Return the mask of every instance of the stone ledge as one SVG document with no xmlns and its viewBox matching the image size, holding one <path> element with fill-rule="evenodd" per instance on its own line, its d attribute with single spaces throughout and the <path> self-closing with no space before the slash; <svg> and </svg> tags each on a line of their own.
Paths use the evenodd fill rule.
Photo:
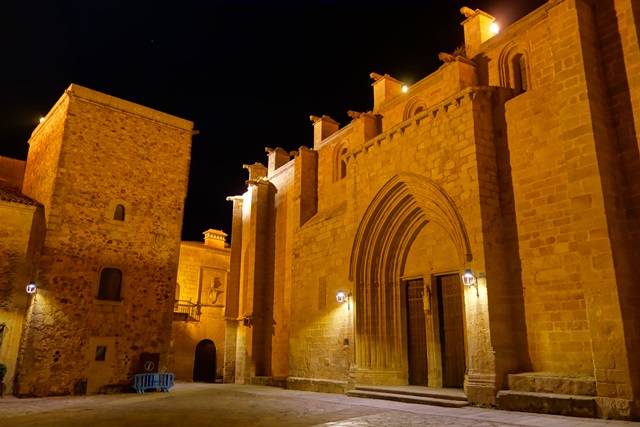
<svg viewBox="0 0 640 427">
<path fill-rule="evenodd" d="M 252 377 L 251 376 L 250 383 L 252 385 L 266 386 L 282 388 L 286 388 L 287 381 L 287 377 L 282 377 L 260 376 Z"/>
<path fill-rule="evenodd" d="M 588 418 L 598 418 L 598 406 L 595 397 L 587 396 L 575 396 L 560 394 L 527 392 L 503 390 L 497 393 L 497 405 L 499 409 L 504 410 L 527 412 L 541 413 Z"/>
<path fill-rule="evenodd" d="M 507 375 L 508 388 L 513 391 L 543 393 L 559 394 L 581 396 L 596 396 L 597 394 L 595 381 L 594 377 L 558 373 L 544 372 L 534 372 L 530 373 L 512 374 Z"/>
<path fill-rule="evenodd" d="M 305 391 L 309 391 L 341 394 L 345 394 L 347 389 L 348 381 L 341 381 L 321 379 L 296 377 L 288 377 L 286 389 Z"/>
</svg>

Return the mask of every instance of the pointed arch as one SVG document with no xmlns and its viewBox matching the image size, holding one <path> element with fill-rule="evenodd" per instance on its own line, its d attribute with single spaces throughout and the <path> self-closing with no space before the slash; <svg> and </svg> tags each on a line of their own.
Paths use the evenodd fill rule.
<svg viewBox="0 0 640 427">
<path fill-rule="evenodd" d="M 401 279 L 405 263 L 413 243 L 423 228 L 430 222 L 437 224 L 449 235 L 456 249 L 460 265 L 472 258 L 470 243 L 463 220 L 453 201 L 442 187 L 433 181 L 417 175 L 408 173 L 394 176 L 381 188 L 368 207 L 357 230 L 352 249 L 349 270 L 349 280 L 355 282 L 356 367 L 375 381 L 390 384 L 402 384 L 407 382 L 407 366 L 404 358 L 405 350 L 400 327 L 403 321 Z M 358 381 L 368 382 L 364 377 Z"/>
<path fill-rule="evenodd" d="M 399 261 L 407 255 L 410 245 L 424 226 L 431 221 L 440 225 L 447 233 L 454 243 L 461 265 L 471 260 L 472 256 L 468 235 L 460 213 L 452 200 L 441 186 L 433 181 L 415 174 L 401 174 L 393 177 L 382 187 L 369 206 L 362 219 L 354 241 L 350 263 L 350 281 L 357 277 L 366 280 L 387 280 L 392 278 L 393 266 L 397 266 Z M 384 259 L 386 263 L 370 262 L 374 259 Z M 401 258 L 390 257 L 392 251 Z"/>
</svg>

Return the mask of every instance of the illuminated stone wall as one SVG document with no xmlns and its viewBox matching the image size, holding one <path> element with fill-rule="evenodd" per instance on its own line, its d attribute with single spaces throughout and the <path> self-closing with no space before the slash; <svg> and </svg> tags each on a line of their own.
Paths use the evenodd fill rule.
<svg viewBox="0 0 640 427">
<path fill-rule="evenodd" d="M 198 344 L 209 339 L 215 346 L 215 360 L 210 360 L 211 365 L 215 363 L 216 378 L 222 379 L 223 374 L 225 343 L 225 305 L 227 297 L 230 249 L 225 246 L 224 232 L 219 240 L 207 239 L 205 243 L 195 242 L 181 242 L 178 274 L 178 285 L 175 296 L 179 306 L 178 310 L 174 309 L 174 313 L 182 311 L 180 307 L 189 307 L 189 315 L 182 317 L 178 314 L 174 314 L 172 342 L 173 366 L 171 370 L 176 376 L 177 380 L 189 381 L 193 380 L 195 354 Z"/>
<path fill-rule="evenodd" d="M 23 323 L 30 303 L 34 299 L 26 293 L 26 286 L 32 281 L 42 243 L 43 225 L 42 208 L 38 203 L 0 185 L 0 246 L 2 250 L 0 254 L 0 362 L 7 366 L 7 372 L 4 381 L 6 387 L 4 394 L 12 394 L 13 381 L 19 349 Z"/>
<path fill-rule="evenodd" d="M 18 394 L 28 396 L 62 395 L 82 392 L 85 384 L 89 393 L 99 392 L 103 385 L 127 383 L 132 374 L 138 371 L 140 353 L 159 353 L 161 372 L 167 368 L 184 203 L 187 187 L 193 123 L 72 84 L 31 136 L 23 193 L 43 203 L 46 220 L 46 236 L 36 279 L 39 289 L 26 320 L 27 330 L 20 354 Z M 123 275 L 119 301 L 97 300 L 100 275 L 103 268 L 120 269 Z M 117 204 L 124 207 L 124 220 L 113 219 Z M 106 357 L 98 357 L 98 347 L 106 347 Z"/>
<path fill-rule="evenodd" d="M 268 269 L 269 281 L 291 291 L 288 387 L 310 390 L 342 392 L 358 384 L 407 384 L 409 380 L 403 279 L 424 278 L 425 305 L 433 301 L 437 278 L 471 269 L 477 277 L 477 287 L 462 288 L 465 367 L 464 386 L 469 402 L 493 405 L 498 391 L 507 388 L 506 374 L 518 372 L 550 372 L 557 376 L 580 376 L 596 382 L 599 417 L 632 418 L 640 396 L 640 369 L 632 361 L 640 346 L 640 297 L 635 284 L 633 265 L 638 258 L 640 159 L 637 133 L 640 117 L 640 58 L 637 25 L 638 7 L 629 0 L 553 0 L 493 37 L 485 30 L 493 18 L 483 12 L 463 8 L 465 37 L 471 58 L 442 54 L 443 66 L 403 92 L 402 83 L 390 76 L 373 73 L 373 111 L 348 113 L 353 120 L 341 128 L 329 116 L 313 117 L 315 163 L 304 163 L 300 156 L 290 161 L 297 169 L 293 182 L 277 179 L 270 167 L 267 180 L 277 195 L 293 193 L 288 206 L 252 208 L 253 198 L 243 195 L 242 249 L 232 251 L 232 261 L 247 269 L 245 254 L 271 238 L 277 247 L 290 247 L 291 269 Z M 266 311 L 287 310 L 289 300 L 253 300 Z M 429 362 L 429 384 L 438 386 L 442 366 Z M 259 235 L 248 229 L 263 220 L 274 234 Z M 254 286 L 252 277 L 238 272 L 239 288 Z M 339 304 L 334 297 L 339 289 L 352 294 L 349 303 Z M 429 352 L 442 345 L 437 336 L 426 336 Z M 262 358 L 256 348 L 241 355 Z M 427 324 L 439 322 L 426 313 Z"/>
</svg>

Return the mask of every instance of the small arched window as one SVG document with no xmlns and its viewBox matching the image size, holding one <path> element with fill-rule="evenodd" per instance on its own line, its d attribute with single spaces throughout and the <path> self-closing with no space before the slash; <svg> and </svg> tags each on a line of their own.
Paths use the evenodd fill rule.
<svg viewBox="0 0 640 427">
<path fill-rule="evenodd" d="M 346 177 L 347 173 L 347 160 L 348 146 L 346 141 L 344 141 L 334 148 L 333 155 L 333 181 L 336 182 L 341 180 Z"/>
<path fill-rule="evenodd" d="M 523 54 L 518 54 L 513 57 L 512 64 L 513 73 L 514 79 L 514 83 L 515 89 L 520 93 L 528 91 L 528 78 L 527 71 L 526 62 L 525 58 Z"/>
<path fill-rule="evenodd" d="M 498 59 L 500 86 L 514 89 L 515 95 L 520 94 L 531 90 L 532 85 L 530 69 L 530 56 L 525 46 L 519 43 L 515 42 L 507 46 L 500 54 Z"/>
<path fill-rule="evenodd" d="M 115 209 L 113 219 L 116 220 L 120 221 L 124 221 L 125 213 L 125 208 L 123 205 L 119 204 L 118 204 Z"/>
<path fill-rule="evenodd" d="M 100 277 L 100 281 L 98 293 L 98 300 L 116 301 L 120 300 L 122 278 L 122 274 L 121 270 L 112 268 L 104 268 L 101 272 Z"/>
<path fill-rule="evenodd" d="M 347 173 L 347 166 L 346 159 L 345 157 L 347 152 L 347 148 L 345 147 L 340 151 L 339 158 L 339 164 L 340 170 L 339 175 L 339 179 L 342 179 L 346 177 Z"/>
</svg>

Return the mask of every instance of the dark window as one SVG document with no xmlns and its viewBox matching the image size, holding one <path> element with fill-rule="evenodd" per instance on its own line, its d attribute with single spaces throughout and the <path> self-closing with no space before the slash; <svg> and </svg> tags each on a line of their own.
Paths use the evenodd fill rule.
<svg viewBox="0 0 640 427">
<path fill-rule="evenodd" d="M 528 80 L 526 62 L 524 55 L 518 54 L 514 56 L 512 63 L 514 80 L 514 89 L 519 93 L 526 92 L 528 89 Z"/>
<path fill-rule="evenodd" d="M 100 278 L 100 282 L 98 294 L 98 299 L 101 300 L 120 301 L 120 294 L 122 278 L 122 273 L 120 270 L 111 268 L 104 268 L 101 273 Z"/>
<path fill-rule="evenodd" d="M 105 346 L 97 346 L 96 349 L 95 357 L 95 361 L 105 361 L 106 359 L 106 355 L 107 347 Z"/>
<path fill-rule="evenodd" d="M 346 161 L 345 156 L 347 152 L 347 148 L 343 148 L 340 153 L 340 170 L 339 179 L 342 179 L 346 177 L 347 173 L 347 165 Z"/>
<path fill-rule="evenodd" d="M 125 210 L 124 206 L 119 204 L 119 205 L 116 206 L 113 220 L 124 221 L 125 211 Z"/>
</svg>

